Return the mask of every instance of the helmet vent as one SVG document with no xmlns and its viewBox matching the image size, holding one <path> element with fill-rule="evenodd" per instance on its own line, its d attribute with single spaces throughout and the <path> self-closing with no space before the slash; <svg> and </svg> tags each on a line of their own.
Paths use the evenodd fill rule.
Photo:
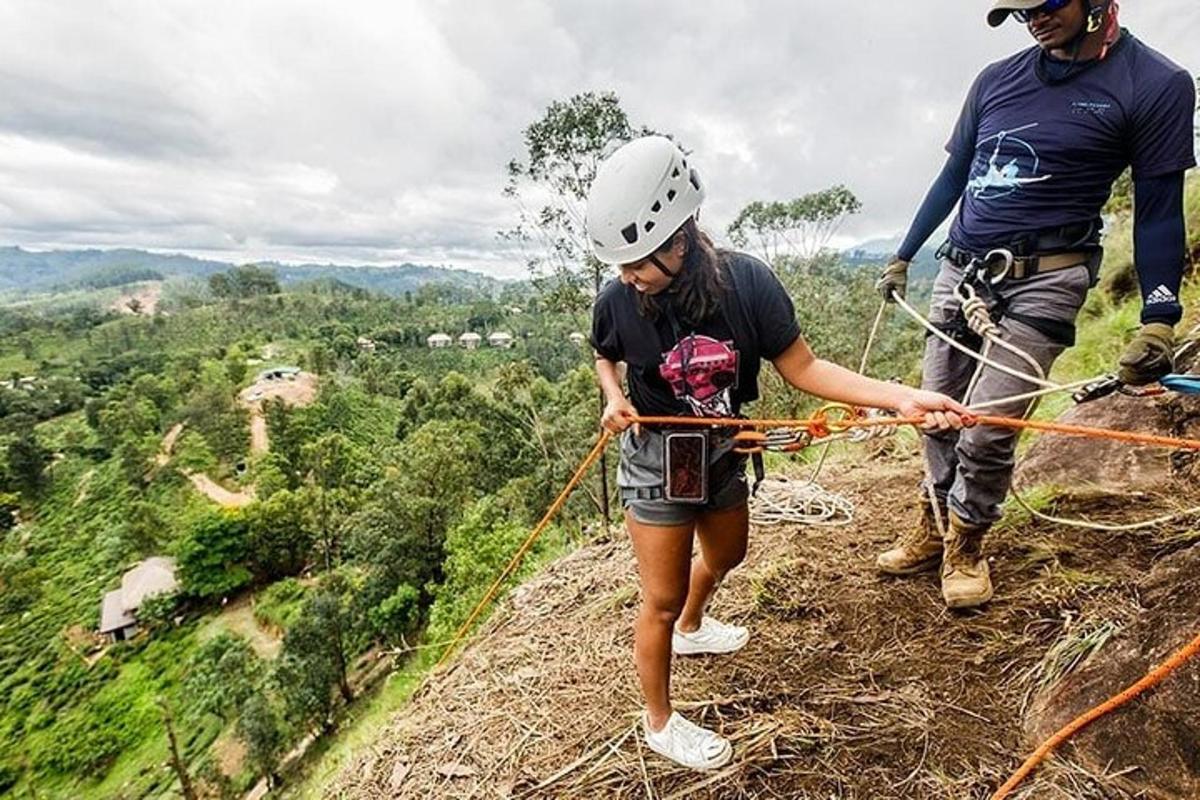
<svg viewBox="0 0 1200 800">
<path fill-rule="evenodd" d="M 638 239 L 638 233 L 636 223 L 632 223 L 621 230 L 621 234 L 627 244 L 635 244 Z"/>
<path fill-rule="evenodd" d="M 694 169 L 689 171 L 689 180 L 692 185 L 696 190 L 700 190 L 701 188 L 697 172 Z"/>
<path fill-rule="evenodd" d="M 643 227 L 645 232 L 648 233 L 652 231 L 655 226 L 655 221 L 647 221 Z"/>
<path fill-rule="evenodd" d="M 651 213 L 657 213 L 661 211 L 662 205 L 660 201 L 655 201 L 651 208 Z"/>
<path fill-rule="evenodd" d="M 677 194 L 676 189 L 669 189 L 666 196 L 668 202 L 673 202 Z"/>
<path fill-rule="evenodd" d="M 677 167 L 673 169 L 671 176 L 672 179 L 678 178 L 680 175 L 680 171 L 678 167 Z"/>
</svg>

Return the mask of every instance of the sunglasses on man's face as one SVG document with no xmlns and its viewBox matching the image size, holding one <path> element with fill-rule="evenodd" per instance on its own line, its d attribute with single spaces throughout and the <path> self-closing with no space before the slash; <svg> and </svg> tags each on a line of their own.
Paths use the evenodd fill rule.
<svg viewBox="0 0 1200 800">
<path fill-rule="evenodd" d="M 1074 0 L 1046 0 L 1048 1 L 1035 8 L 1027 10 L 1014 10 L 1012 13 L 1015 18 L 1023 24 L 1027 24 L 1034 18 L 1043 14 L 1052 14 L 1063 9 L 1070 4 Z"/>
</svg>

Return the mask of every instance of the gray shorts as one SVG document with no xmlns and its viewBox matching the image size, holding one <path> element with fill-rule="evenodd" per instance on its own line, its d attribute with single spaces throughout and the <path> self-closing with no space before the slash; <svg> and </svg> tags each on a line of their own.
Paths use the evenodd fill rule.
<svg viewBox="0 0 1200 800">
<path fill-rule="evenodd" d="M 702 513 L 726 510 L 746 503 L 749 493 L 745 472 L 746 457 L 732 452 L 732 437 L 715 433 L 710 435 L 708 501 L 703 504 L 672 502 L 662 499 L 664 476 L 664 432 L 658 429 L 643 428 L 641 436 L 635 437 L 630 428 L 621 435 L 617 481 L 623 508 L 627 509 L 638 522 L 654 526 L 676 526 L 691 523 Z"/>
</svg>

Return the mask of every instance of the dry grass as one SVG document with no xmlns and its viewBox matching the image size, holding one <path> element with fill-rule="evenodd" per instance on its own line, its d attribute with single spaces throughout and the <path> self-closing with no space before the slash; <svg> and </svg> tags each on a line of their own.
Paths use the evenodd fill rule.
<svg viewBox="0 0 1200 800">
<path fill-rule="evenodd" d="M 829 529 L 767 528 L 753 530 L 749 560 L 728 579 L 713 608 L 716 616 L 752 627 L 752 642 L 736 657 L 677 660 L 672 684 L 681 711 L 733 740 L 735 760 L 723 770 L 701 774 L 677 768 L 645 750 L 635 725 L 640 702 L 631 660 L 632 622 L 637 600 L 633 559 L 626 540 L 586 548 L 553 565 L 503 605 L 472 644 L 428 683 L 342 775 L 327 796 L 342 798 L 784 798 L 889 800 L 986 798 L 1027 755 L 1023 714 L 1030 693 L 1068 673 L 1105 643 L 1137 608 L 1137 581 L 1158 556 L 1183 546 L 1182 528 L 1154 534 L 1096 534 L 1026 520 L 1000 527 L 989 544 L 998 594 L 985 612 L 958 614 L 945 610 L 934 575 L 896 581 L 875 576 L 873 555 L 916 517 L 917 461 L 844 467 L 828 484 L 858 504 L 855 526 Z M 1070 762 L 1055 761 L 1019 797 L 1109 800 L 1128 796 Z M 1057 509 L 1106 517 L 1140 513 L 1145 508 L 1115 510 L 1093 500 L 1087 508 Z"/>
</svg>

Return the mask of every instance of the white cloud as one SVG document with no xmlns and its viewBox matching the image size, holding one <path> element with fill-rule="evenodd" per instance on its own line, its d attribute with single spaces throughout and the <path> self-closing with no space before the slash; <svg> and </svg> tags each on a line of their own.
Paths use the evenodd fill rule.
<svg viewBox="0 0 1200 800">
<path fill-rule="evenodd" d="M 672 132 L 693 150 L 711 191 L 705 222 L 719 231 L 751 199 L 785 197 L 844 182 L 864 200 L 864 214 L 845 229 L 848 237 L 902 229 L 940 164 L 943 144 L 967 87 L 982 65 L 1028 44 L 1026 34 L 1014 24 L 993 32 L 983 22 L 987 1 L 836 4 L 763 0 L 749 3 L 513 0 L 502 3 L 400 0 L 385 2 L 114 0 L 75 4 L 11 0 L 0 6 L 0 244 L 132 246 L 197 251 L 239 258 L 448 263 L 516 274 L 523 259 L 494 236 L 514 222 L 515 208 L 501 195 L 506 161 L 521 154 L 521 131 L 553 101 L 584 90 L 616 89 L 634 122 Z M 1193 70 L 1200 70 L 1200 11 L 1192 0 L 1127 3 L 1123 19 L 1143 39 Z"/>
</svg>

